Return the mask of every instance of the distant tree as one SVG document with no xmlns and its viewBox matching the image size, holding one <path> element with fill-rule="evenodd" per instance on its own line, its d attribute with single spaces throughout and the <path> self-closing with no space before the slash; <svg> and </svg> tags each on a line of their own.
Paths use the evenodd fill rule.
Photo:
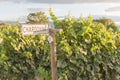
<svg viewBox="0 0 120 80">
<path fill-rule="evenodd" d="M 116 28 L 116 26 L 113 20 L 108 18 L 102 17 L 104 18 L 99 19 L 95 19 L 92 21 L 96 22 L 101 23 L 106 26 L 107 29 L 111 28 L 115 30 Z"/>
<path fill-rule="evenodd" d="M 4 23 L 0 23 L 0 27 L 1 27 L 6 24 Z"/>
<path fill-rule="evenodd" d="M 49 20 L 48 19 L 44 12 L 43 12 L 39 11 L 41 12 L 31 13 L 27 16 L 27 21 L 28 19 L 27 23 L 34 24 L 43 24 L 48 23 Z"/>
</svg>

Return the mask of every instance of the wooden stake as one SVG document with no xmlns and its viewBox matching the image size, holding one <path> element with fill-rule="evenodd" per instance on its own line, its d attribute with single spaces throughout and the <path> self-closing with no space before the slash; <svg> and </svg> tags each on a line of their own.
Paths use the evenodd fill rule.
<svg viewBox="0 0 120 80">
<path fill-rule="evenodd" d="M 56 47 L 55 42 L 56 44 L 55 33 L 55 29 L 49 29 L 49 34 L 52 40 L 48 41 L 50 42 L 50 48 L 51 60 L 51 64 L 52 76 L 52 80 L 57 80 L 57 68 L 56 61 L 57 60 L 56 56 L 57 58 L 56 53 Z"/>
</svg>

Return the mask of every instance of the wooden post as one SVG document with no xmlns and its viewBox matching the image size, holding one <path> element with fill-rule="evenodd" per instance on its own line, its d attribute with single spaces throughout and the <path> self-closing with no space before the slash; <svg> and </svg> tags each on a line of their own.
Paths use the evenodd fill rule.
<svg viewBox="0 0 120 80">
<path fill-rule="evenodd" d="M 49 41 L 50 45 L 50 53 L 51 57 L 50 55 L 51 59 L 51 66 L 52 76 L 52 80 L 57 80 L 57 69 L 56 60 L 57 60 L 56 56 L 57 58 L 56 53 L 56 47 L 55 43 L 56 43 L 55 33 L 55 29 L 50 28 L 49 30 L 49 34 L 52 40 Z"/>
</svg>

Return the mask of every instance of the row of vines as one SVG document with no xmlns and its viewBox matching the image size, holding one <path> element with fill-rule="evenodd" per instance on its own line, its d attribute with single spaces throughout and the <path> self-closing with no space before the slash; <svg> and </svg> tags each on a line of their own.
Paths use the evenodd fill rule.
<svg viewBox="0 0 120 80">
<path fill-rule="evenodd" d="M 66 16 L 63 20 L 58 20 L 54 14 L 50 11 L 50 14 L 56 28 L 60 28 L 64 30 L 62 31 L 64 32 L 56 33 L 56 38 L 57 60 L 57 69 L 58 80 L 119 80 L 120 74 L 120 31 L 119 29 L 115 31 L 111 28 L 107 29 L 106 26 L 101 23 L 95 22 L 93 22 L 92 17 L 87 17 L 89 18 L 85 19 L 81 17 L 77 19 L 74 18 L 70 16 Z M 19 26 L 15 25 L 14 26 L 6 25 L 5 25 L 0 28 L 0 79 L 3 80 L 34 80 L 39 77 L 41 77 L 45 79 L 46 80 L 51 80 L 50 58 L 49 44 L 47 40 L 48 35 L 36 35 L 24 36 L 21 34 L 21 30 Z"/>
</svg>

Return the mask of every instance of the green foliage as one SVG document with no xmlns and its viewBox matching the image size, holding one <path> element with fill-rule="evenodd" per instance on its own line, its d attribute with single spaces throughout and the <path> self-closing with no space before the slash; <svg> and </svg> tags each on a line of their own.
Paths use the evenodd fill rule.
<svg viewBox="0 0 120 80">
<path fill-rule="evenodd" d="M 120 50 L 119 46 L 120 38 L 118 37 L 119 33 L 118 31 L 114 32 L 112 28 L 107 29 L 106 26 L 101 23 L 94 23 L 91 17 L 89 17 L 85 20 L 84 18 L 80 17 L 79 19 L 75 19 L 71 17 L 67 17 L 62 20 L 58 20 L 52 12 L 50 12 L 52 18 L 57 29 L 58 28 L 62 28 L 63 30 L 63 32 L 58 34 L 58 33 L 56 34 L 57 38 L 57 52 L 58 60 L 57 64 L 58 68 L 58 72 L 59 80 L 119 80 L 120 74 L 120 56 L 119 58 L 120 53 L 119 50 Z"/>
<path fill-rule="evenodd" d="M 104 18 L 92 20 L 95 22 L 100 23 L 102 23 L 107 29 L 112 28 L 114 30 L 116 30 L 117 26 L 116 28 L 115 22 L 111 19 L 103 17 Z"/>
<path fill-rule="evenodd" d="M 50 10 L 50 14 L 56 28 L 60 28 L 64 30 L 62 31 L 64 32 L 56 33 L 56 38 L 57 58 L 57 66 L 58 70 L 57 72 L 58 76 L 58 80 L 119 80 L 120 74 L 120 30 L 114 31 L 112 28 L 106 29 L 106 26 L 101 23 L 94 23 L 94 22 L 91 17 L 89 17 L 85 20 L 82 16 L 78 19 L 74 19 L 74 18 L 70 16 L 66 16 L 63 20 L 58 20 L 56 16 L 53 14 L 52 10 Z M 24 36 L 21 34 L 21 30 L 19 26 L 14 26 L 4 25 L 4 26 L 0 28 L 0 79 L 3 80 L 35 80 L 36 77 L 41 77 L 46 79 L 44 80 L 51 80 L 50 57 L 49 48 L 49 44 L 47 40 L 48 35 L 36 35 Z"/>
<path fill-rule="evenodd" d="M 36 13 L 30 13 L 27 17 L 28 22 L 26 23 L 35 24 L 44 24 L 49 22 L 47 21 L 49 21 L 44 12 L 38 12 Z"/>
<path fill-rule="evenodd" d="M 17 26 L 12 26 L 6 25 L 1 28 L 0 29 L 0 37 L 1 41 L 0 46 L 0 79 L 3 80 L 8 80 L 6 79 L 13 80 L 34 80 L 37 75 L 36 73 L 38 72 L 39 67 L 44 67 L 44 68 L 46 71 L 50 69 L 49 64 L 50 66 L 49 57 L 49 53 L 48 42 L 46 41 L 46 37 L 48 37 L 43 35 L 41 36 L 37 36 L 39 35 L 33 36 L 24 36 L 22 35 L 20 30 L 22 30 Z M 49 74 L 48 72 L 47 76 Z"/>
<path fill-rule="evenodd" d="M 40 67 L 40 69 L 39 67 L 37 71 L 38 73 L 36 74 L 40 77 L 44 78 L 46 80 L 50 80 L 50 76 L 48 72 L 48 70 L 47 72 L 44 68 Z"/>
</svg>

